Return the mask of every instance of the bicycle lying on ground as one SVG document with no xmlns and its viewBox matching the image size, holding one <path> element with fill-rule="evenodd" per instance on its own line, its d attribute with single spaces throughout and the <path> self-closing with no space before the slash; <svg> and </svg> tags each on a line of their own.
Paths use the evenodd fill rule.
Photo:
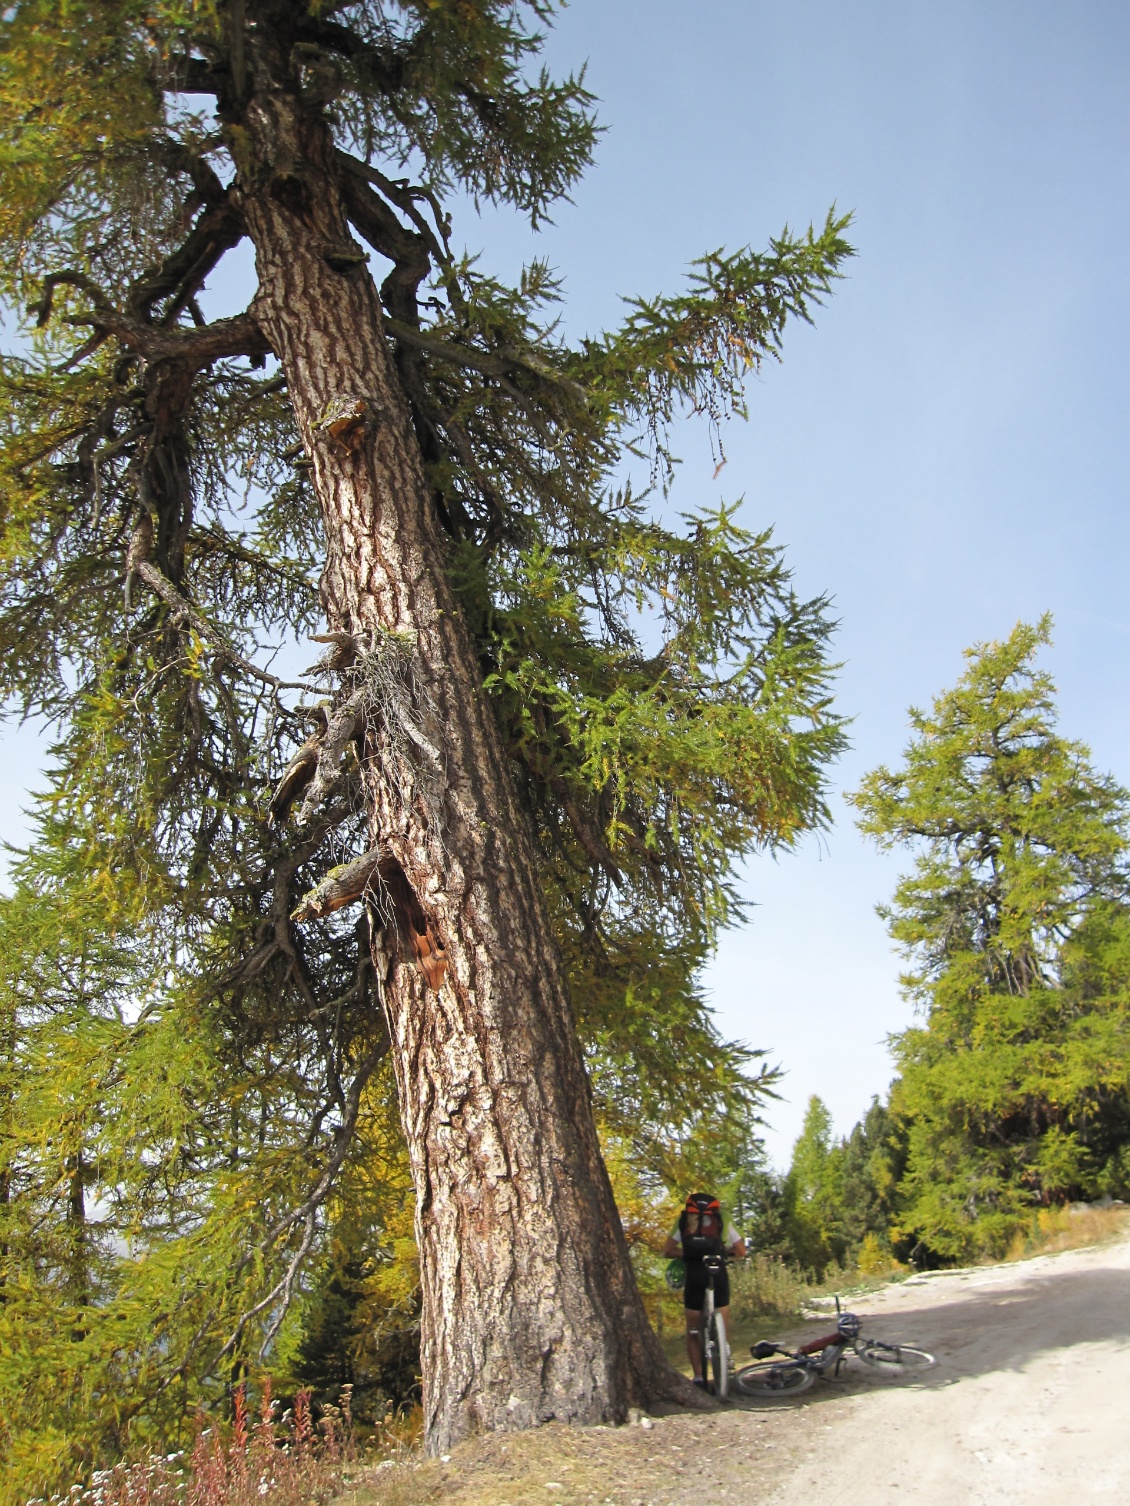
<svg viewBox="0 0 1130 1506">
<path fill-rule="evenodd" d="M 834 1377 L 851 1354 L 871 1367 L 890 1374 L 912 1374 L 921 1372 L 936 1364 L 932 1354 L 913 1346 L 893 1344 L 862 1336 L 859 1315 L 842 1311 L 838 1296 L 836 1302 L 838 1319 L 835 1332 L 811 1341 L 793 1352 L 765 1340 L 751 1347 L 756 1363 L 745 1367 L 734 1376 L 735 1388 L 744 1395 L 764 1400 L 781 1401 L 793 1399 L 811 1388 L 817 1379 Z"/>
</svg>

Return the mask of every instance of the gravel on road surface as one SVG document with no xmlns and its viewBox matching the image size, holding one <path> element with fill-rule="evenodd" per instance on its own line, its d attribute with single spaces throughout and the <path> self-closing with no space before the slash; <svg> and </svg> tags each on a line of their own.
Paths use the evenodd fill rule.
<svg viewBox="0 0 1130 1506">
<path fill-rule="evenodd" d="M 833 1493 L 840 1506 L 901 1501 L 911 1489 L 917 1506 L 1005 1503 L 1027 1506 L 1130 1497 L 1130 1241 L 1038 1258 L 1015 1264 L 914 1277 L 860 1304 L 877 1334 L 920 1344 L 937 1355 L 939 1365 L 914 1383 L 859 1387 L 820 1410 L 825 1424 L 817 1450 L 801 1461 L 762 1498 L 768 1506 L 788 1506 L 812 1499 L 812 1491 Z"/>
</svg>

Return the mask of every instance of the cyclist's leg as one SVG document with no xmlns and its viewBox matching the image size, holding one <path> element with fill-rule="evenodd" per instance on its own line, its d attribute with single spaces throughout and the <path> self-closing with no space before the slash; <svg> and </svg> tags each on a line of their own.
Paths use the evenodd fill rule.
<svg viewBox="0 0 1130 1506">
<path fill-rule="evenodd" d="M 693 1375 L 696 1380 L 701 1380 L 703 1375 L 700 1333 L 701 1310 L 686 1308 L 685 1312 L 686 1326 L 686 1348 Z"/>
<path fill-rule="evenodd" d="M 687 1263 L 684 1290 L 684 1301 L 686 1325 L 686 1348 L 693 1375 L 698 1382 L 703 1380 L 702 1350 L 700 1328 L 706 1284 L 705 1272 L 701 1267 L 701 1263 Z"/>
<path fill-rule="evenodd" d="M 723 1314 L 728 1318 L 728 1310 L 730 1302 L 730 1283 L 728 1270 L 724 1267 L 715 1275 L 715 1307 L 717 1311 Z"/>
</svg>

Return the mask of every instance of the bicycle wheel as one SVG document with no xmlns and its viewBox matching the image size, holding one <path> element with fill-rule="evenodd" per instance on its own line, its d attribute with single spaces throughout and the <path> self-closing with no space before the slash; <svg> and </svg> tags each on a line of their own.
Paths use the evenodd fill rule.
<svg viewBox="0 0 1130 1506">
<path fill-rule="evenodd" d="M 936 1364 L 934 1356 L 925 1351 L 912 1346 L 888 1344 L 877 1340 L 862 1340 L 855 1346 L 855 1352 L 862 1361 L 876 1369 L 892 1374 L 906 1374 L 920 1372 Z"/>
<path fill-rule="evenodd" d="M 726 1399 L 729 1392 L 729 1351 L 725 1326 L 725 1320 L 721 1313 L 715 1311 L 712 1317 L 712 1326 L 711 1366 L 713 1378 L 713 1393 L 721 1399 Z"/>
<path fill-rule="evenodd" d="M 734 1377 L 736 1389 L 744 1395 L 767 1401 L 790 1401 L 808 1390 L 815 1384 L 816 1371 L 804 1363 L 788 1360 L 780 1360 L 751 1365 L 739 1370 Z"/>
<path fill-rule="evenodd" d="M 711 1389 L 715 1339 L 714 1328 L 714 1304 L 713 1293 L 709 1285 L 703 1295 L 703 1303 L 699 1318 L 699 1342 L 702 1373 L 707 1390 Z"/>
</svg>

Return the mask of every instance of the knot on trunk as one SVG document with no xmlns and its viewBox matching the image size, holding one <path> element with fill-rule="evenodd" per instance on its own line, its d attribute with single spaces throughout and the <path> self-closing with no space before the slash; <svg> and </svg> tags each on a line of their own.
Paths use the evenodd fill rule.
<svg viewBox="0 0 1130 1506">
<path fill-rule="evenodd" d="M 300 171 L 284 171 L 276 175 L 270 183 L 269 192 L 271 198 L 289 213 L 306 224 L 312 206 L 314 195 L 312 186 L 307 180 L 307 174 Z"/>
<path fill-rule="evenodd" d="M 331 269 L 342 276 L 346 275 L 358 267 L 368 265 L 368 254 L 352 240 L 328 244 L 323 252 L 324 259 Z"/>
<path fill-rule="evenodd" d="M 363 443 L 369 429 L 376 427 L 378 420 L 377 410 L 367 398 L 355 394 L 343 393 L 332 397 L 313 426 L 316 432 L 322 434 L 348 451 L 357 450 Z"/>
</svg>

